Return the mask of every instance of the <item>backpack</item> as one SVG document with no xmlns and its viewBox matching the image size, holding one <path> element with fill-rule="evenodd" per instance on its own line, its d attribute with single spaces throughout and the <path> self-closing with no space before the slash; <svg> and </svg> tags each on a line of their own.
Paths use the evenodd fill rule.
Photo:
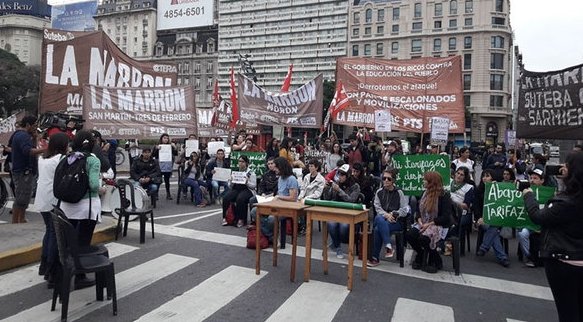
<svg viewBox="0 0 583 322">
<path fill-rule="evenodd" d="M 88 155 L 84 154 L 80 156 L 71 164 L 68 163 L 68 158 L 73 154 L 69 154 L 60 161 L 55 171 L 55 179 L 53 183 L 53 192 L 55 197 L 60 201 L 71 203 L 78 203 L 86 194 L 89 189 L 89 180 L 86 167 Z"/>
</svg>

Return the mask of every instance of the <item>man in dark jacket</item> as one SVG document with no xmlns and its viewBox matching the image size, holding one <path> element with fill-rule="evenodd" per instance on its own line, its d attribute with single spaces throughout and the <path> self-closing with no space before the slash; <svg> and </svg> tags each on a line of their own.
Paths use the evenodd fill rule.
<svg viewBox="0 0 583 322">
<path fill-rule="evenodd" d="M 504 168 L 507 163 L 507 159 L 502 146 L 503 145 L 497 144 L 494 153 L 489 156 L 488 157 L 483 168 L 492 170 L 493 177 L 495 181 L 499 182 L 503 182 L 503 174 Z"/>
<path fill-rule="evenodd" d="M 135 159 L 130 170 L 130 178 L 135 181 L 135 184 L 144 188 L 153 199 L 157 199 L 158 188 L 162 181 L 161 171 L 157 160 L 152 157 L 152 152 L 151 147 L 144 147 L 141 156 Z"/>
<path fill-rule="evenodd" d="M 212 187 L 211 198 L 211 204 L 219 197 L 223 197 L 229 190 L 229 186 L 227 181 L 217 181 L 212 179 L 213 175 L 215 172 L 215 168 L 230 168 L 230 163 L 225 157 L 225 151 L 222 149 L 218 149 L 215 157 L 211 159 L 207 164 L 205 170 L 205 178 L 207 182 L 207 187 Z M 219 196 L 219 191 L 221 186 L 224 188 L 223 192 Z"/>
<path fill-rule="evenodd" d="M 267 162 L 268 171 L 263 174 L 258 188 L 258 194 L 263 195 L 267 195 L 272 194 L 276 196 L 278 188 L 278 177 L 274 170 L 275 166 L 273 161 L 275 157 L 270 157 Z"/>
</svg>

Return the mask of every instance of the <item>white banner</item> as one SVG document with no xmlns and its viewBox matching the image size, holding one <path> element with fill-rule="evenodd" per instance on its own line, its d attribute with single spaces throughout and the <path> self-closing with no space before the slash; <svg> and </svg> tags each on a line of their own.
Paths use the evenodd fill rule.
<svg viewBox="0 0 583 322">
<path fill-rule="evenodd" d="M 157 0 L 157 31 L 163 30 L 209 26 L 213 25 L 214 8 L 213 7 L 213 0 Z"/>
</svg>

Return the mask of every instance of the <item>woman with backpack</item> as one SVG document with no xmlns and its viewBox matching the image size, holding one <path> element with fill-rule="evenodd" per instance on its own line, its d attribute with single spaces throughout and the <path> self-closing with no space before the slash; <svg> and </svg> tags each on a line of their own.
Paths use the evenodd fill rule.
<svg viewBox="0 0 583 322">
<path fill-rule="evenodd" d="M 46 230 L 43 238 L 42 245 L 41 261 L 39 268 L 39 275 L 44 275 L 45 279 L 49 280 L 49 286 L 54 285 L 54 283 L 50 278 L 54 269 L 54 265 L 58 263 L 58 252 L 55 232 L 52 221 L 51 212 L 53 205 L 58 204 L 53 192 L 53 184 L 55 171 L 63 155 L 67 153 L 69 138 L 64 132 L 58 132 L 50 136 L 47 151 L 38 159 L 38 166 L 39 172 L 36 191 L 38 191 L 34 203 L 35 208 L 42 215 Z"/>
</svg>

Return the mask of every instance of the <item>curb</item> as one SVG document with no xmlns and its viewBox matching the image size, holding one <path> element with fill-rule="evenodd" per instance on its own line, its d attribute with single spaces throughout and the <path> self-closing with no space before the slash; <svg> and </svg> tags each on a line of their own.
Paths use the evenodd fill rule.
<svg viewBox="0 0 583 322">
<path fill-rule="evenodd" d="M 2 272 L 15 268 L 23 266 L 40 261 L 42 244 L 40 243 L 35 243 L 35 244 L 7 251 L 0 253 L 0 272 Z M 92 244 L 97 244 L 111 241 L 115 239 L 116 224 L 113 224 L 96 229 L 92 238 Z"/>
</svg>

